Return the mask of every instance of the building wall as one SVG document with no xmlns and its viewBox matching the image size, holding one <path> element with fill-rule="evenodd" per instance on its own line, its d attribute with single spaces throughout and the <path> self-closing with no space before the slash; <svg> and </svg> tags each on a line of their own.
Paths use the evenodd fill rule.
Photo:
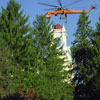
<svg viewBox="0 0 100 100">
<path fill-rule="evenodd" d="M 65 52 L 68 59 L 67 59 L 70 63 L 71 61 L 71 55 L 70 46 L 67 46 L 67 32 L 64 26 L 60 29 L 54 29 L 54 38 L 60 37 L 61 41 L 61 45 L 63 45 L 63 51 Z"/>
<path fill-rule="evenodd" d="M 61 45 L 60 46 L 64 45 L 63 46 L 62 50 L 65 52 L 65 56 L 63 56 L 66 57 L 65 62 L 66 62 L 65 65 L 67 66 L 64 70 L 68 71 L 72 69 L 73 69 L 71 57 L 71 53 L 70 46 L 67 45 L 67 32 L 65 27 L 63 25 L 62 29 L 61 26 L 59 29 L 59 27 L 54 29 L 54 38 L 60 37 L 61 41 Z M 73 78 L 74 74 L 72 73 L 73 74 L 69 74 L 64 81 L 66 81 L 70 83 Z M 62 58 L 63 58 L 63 57 L 62 57 Z"/>
</svg>

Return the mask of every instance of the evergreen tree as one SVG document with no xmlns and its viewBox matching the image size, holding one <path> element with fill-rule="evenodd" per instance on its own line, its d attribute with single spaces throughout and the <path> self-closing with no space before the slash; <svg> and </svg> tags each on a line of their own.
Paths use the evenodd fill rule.
<svg viewBox="0 0 100 100">
<path fill-rule="evenodd" d="M 59 38 L 56 38 L 54 39 L 52 27 L 53 27 L 52 21 L 51 23 L 49 19 L 48 21 L 44 16 L 37 16 L 36 20 L 33 22 L 32 39 L 34 42 L 32 43 L 32 47 L 34 47 L 34 56 L 33 61 L 34 59 L 33 68 L 32 68 L 34 72 L 33 80 L 33 84 L 34 88 L 37 92 L 37 93 L 39 100 L 67 100 L 65 99 L 72 100 L 73 98 L 73 87 L 71 83 L 69 84 L 66 82 L 64 82 L 64 79 L 66 79 L 68 72 L 63 69 L 69 66 L 65 66 L 65 61 L 64 52 L 62 51 L 62 47 L 60 48 L 57 47 L 59 42 Z"/>
<path fill-rule="evenodd" d="M 27 58 L 30 58 L 26 61 L 28 62 L 27 65 L 20 68 L 18 72 L 19 78 L 19 82 L 21 89 L 20 87 L 20 92 L 23 97 L 27 99 L 36 99 L 38 98 L 40 100 L 66 100 L 66 97 L 68 100 L 72 100 L 73 98 L 73 86 L 71 83 L 65 82 L 64 81 L 69 73 L 63 69 L 69 66 L 65 66 L 65 59 L 64 54 L 62 50 L 62 48 L 59 48 L 57 47 L 59 43 L 59 38 L 54 39 L 53 34 L 52 26 L 53 24 L 43 16 L 37 16 L 36 20 L 33 23 L 33 28 L 31 32 L 32 37 L 33 38 L 28 41 L 30 41 L 30 45 L 28 49 L 28 54 Z"/>
<path fill-rule="evenodd" d="M 59 56 L 64 56 L 64 54 L 61 50 L 61 48 L 57 48 L 58 43 L 59 39 L 53 39 L 53 32 L 51 29 L 52 24 L 42 16 L 37 17 L 37 21 L 34 21 L 33 26 L 34 26 L 31 34 L 29 33 L 30 29 L 29 25 L 26 24 L 28 20 L 28 17 L 22 15 L 24 11 L 20 11 L 20 5 L 13 0 L 10 0 L 8 4 L 6 9 L 2 8 L 2 10 L 0 18 L 0 35 L 4 41 L 7 47 L 5 50 L 9 52 L 5 53 L 5 57 L 6 55 L 4 62 L 7 58 L 7 63 L 5 63 L 7 66 L 7 73 L 1 72 L 2 74 L 0 75 L 4 75 L 8 77 L 8 79 L 6 78 L 7 79 L 3 81 L 6 83 L 6 80 L 8 80 L 7 86 L 8 85 L 9 87 L 10 83 L 9 78 L 12 74 L 13 75 L 13 79 L 12 80 L 11 78 L 11 83 L 14 78 L 16 84 L 13 85 L 16 87 L 20 87 L 20 91 L 21 95 L 27 99 L 36 99 L 37 97 L 42 100 L 42 99 L 49 100 L 58 100 L 63 99 L 61 100 L 66 100 L 66 98 L 72 100 L 73 96 L 72 95 L 72 84 L 68 84 L 67 82 L 64 82 L 64 80 L 67 76 L 67 71 L 63 70 L 66 66 L 64 65 L 65 61 L 63 60 L 66 59 Z M 14 89 L 12 85 L 12 87 L 7 89 L 9 90 Z M 4 65 L 1 65 L 0 68 L 3 69 Z M 5 52 L 3 51 L 1 50 L 0 52 Z"/>
<path fill-rule="evenodd" d="M 76 33 L 74 34 L 75 38 L 75 41 L 73 42 L 72 51 L 72 56 L 73 60 L 75 63 L 75 75 L 74 77 L 75 87 L 74 100 L 90 100 L 90 91 L 88 85 L 89 87 L 89 83 L 94 76 L 95 76 L 96 72 L 96 70 L 95 65 L 96 65 L 94 57 L 95 53 L 93 49 L 92 40 L 91 42 L 91 37 L 93 33 L 93 31 L 91 27 L 89 26 L 90 22 L 89 20 L 88 22 L 88 17 L 90 17 L 85 15 L 87 14 L 83 12 L 80 16 L 77 24 L 78 25 Z"/>
<path fill-rule="evenodd" d="M 25 47 L 27 47 L 28 36 L 27 34 L 30 30 L 29 25 L 26 25 L 27 21 L 28 21 L 28 17 L 24 16 L 26 15 L 21 15 L 23 14 L 23 10 L 21 11 L 20 12 L 21 5 L 20 5 L 16 2 L 14 1 L 16 0 L 10 0 L 8 4 L 7 5 L 6 9 L 2 8 L 1 16 L 0 21 L 1 22 L 0 25 L 0 32 L 2 35 L 3 39 L 7 42 L 8 46 L 8 48 L 9 48 L 11 52 L 11 56 L 14 57 L 15 57 L 16 61 L 19 62 L 20 62 L 21 59 L 18 58 L 22 58 L 18 56 L 22 56 L 23 57 L 25 49 Z"/>
<path fill-rule="evenodd" d="M 9 87 L 10 83 L 10 79 L 12 79 L 7 76 L 10 76 L 10 71 L 12 76 L 13 74 L 14 81 L 15 79 L 17 84 L 14 84 L 15 88 L 16 87 L 20 85 L 18 82 L 19 78 L 18 73 L 19 69 L 23 69 L 23 66 L 27 66 L 29 65 L 28 63 L 28 59 L 30 59 L 26 56 L 28 56 L 28 51 L 29 53 L 28 49 L 30 42 L 29 43 L 29 38 L 31 37 L 29 33 L 30 29 L 29 23 L 27 26 L 28 16 L 27 18 L 24 14 L 23 16 L 23 10 L 20 11 L 21 5 L 16 2 L 14 1 L 16 0 L 9 0 L 9 1 L 6 8 L 4 9 L 2 6 L 2 11 L 0 17 L 0 35 L 5 44 L 2 44 L 4 43 L 0 41 L 2 46 L 1 45 L 1 49 L 3 49 L 4 48 L 4 50 L 3 51 L 1 50 L 0 52 L 2 53 L 1 55 L 1 59 L 3 55 L 4 57 L 4 59 L 0 66 L 0 69 L 4 70 L 7 70 L 7 72 L 2 71 L 2 74 L 6 76 L 8 77 L 6 78 L 4 79 L 4 83 Z M 5 87 L 2 87 L 5 92 L 9 91 L 14 87 L 12 86 L 11 88 L 7 88 L 9 89 L 6 91 Z M 5 46 L 8 48 L 5 48 L 3 47 Z M 6 84 L 6 83 L 8 79 L 8 83 Z M 7 63 L 4 61 L 7 60 Z M 14 67 L 13 65 L 14 63 Z M 5 69 L 4 68 L 5 65 Z"/>
<path fill-rule="evenodd" d="M 9 51 L 6 44 L 4 40 L 2 40 L 1 36 L 0 38 L 0 98 L 2 98 L 13 93 L 15 93 L 15 86 L 14 85 L 15 81 L 13 77 L 12 72 L 15 68 L 13 67 L 15 67 L 12 61 L 11 60 L 10 58 L 9 60 Z"/>
<path fill-rule="evenodd" d="M 95 65 L 94 65 L 96 70 L 96 74 L 95 75 L 91 80 L 89 83 L 90 95 L 91 99 L 90 97 L 90 100 L 100 100 L 97 98 L 100 98 L 100 19 L 99 17 L 99 22 L 96 23 L 96 32 L 95 30 L 91 37 L 91 39 L 93 47 L 94 53 L 94 57 L 93 55 Z"/>
</svg>

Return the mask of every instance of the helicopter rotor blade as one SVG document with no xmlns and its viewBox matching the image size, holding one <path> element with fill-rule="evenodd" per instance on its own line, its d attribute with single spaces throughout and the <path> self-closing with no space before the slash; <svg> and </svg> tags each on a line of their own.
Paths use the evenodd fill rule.
<svg viewBox="0 0 100 100">
<path fill-rule="evenodd" d="M 96 1 L 93 2 L 92 0 L 89 4 L 96 7 L 99 5 L 100 5 L 100 2 Z"/>
<path fill-rule="evenodd" d="M 38 4 L 49 6 L 53 7 L 57 7 L 59 6 L 48 4 L 39 2 Z"/>
<path fill-rule="evenodd" d="M 68 4 L 68 5 L 65 6 L 69 6 L 82 1 L 84 0 L 77 0 L 73 2 Z"/>
<path fill-rule="evenodd" d="M 56 10 L 58 8 L 52 8 L 50 9 L 42 9 L 45 10 Z"/>
<path fill-rule="evenodd" d="M 62 7 L 62 5 L 61 0 L 57 0 L 60 6 Z"/>
</svg>

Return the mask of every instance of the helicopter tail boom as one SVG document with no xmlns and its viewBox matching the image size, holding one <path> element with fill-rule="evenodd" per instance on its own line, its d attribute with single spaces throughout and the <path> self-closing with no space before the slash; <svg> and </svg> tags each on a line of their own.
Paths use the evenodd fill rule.
<svg viewBox="0 0 100 100">
<path fill-rule="evenodd" d="M 91 10 L 95 8 L 95 6 L 93 6 L 87 11 L 84 11 L 84 10 L 82 11 L 80 10 L 65 10 L 64 13 L 67 14 L 76 14 L 84 12 L 83 11 L 85 12 L 85 13 L 89 13 Z"/>
<path fill-rule="evenodd" d="M 95 6 L 93 6 L 86 12 L 88 13 L 93 9 L 95 9 Z"/>
</svg>

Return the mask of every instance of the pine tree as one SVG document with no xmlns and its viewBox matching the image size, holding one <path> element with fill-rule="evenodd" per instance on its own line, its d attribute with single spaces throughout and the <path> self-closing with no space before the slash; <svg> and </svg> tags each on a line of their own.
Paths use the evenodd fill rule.
<svg viewBox="0 0 100 100">
<path fill-rule="evenodd" d="M 43 16 L 37 16 L 36 20 L 33 23 L 33 27 L 31 33 L 32 37 L 33 38 L 28 41 L 30 41 L 30 45 L 28 49 L 27 64 L 27 65 L 20 68 L 18 72 L 19 78 L 20 89 L 19 90 L 22 96 L 26 99 L 37 99 L 37 98 L 41 100 L 66 100 L 67 97 L 70 100 L 74 99 L 73 98 L 73 86 L 71 83 L 69 84 L 66 82 L 64 82 L 64 78 L 65 80 L 68 74 L 69 75 L 68 71 L 62 70 L 66 67 L 64 63 L 67 63 L 65 62 L 64 53 L 62 52 L 62 48 L 58 48 L 59 38 L 54 39 L 53 36 L 52 23 Z M 62 57 L 63 55 L 63 59 Z"/>
<path fill-rule="evenodd" d="M 90 22 L 91 21 L 88 21 L 89 16 L 85 16 L 87 15 L 83 12 L 80 16 L 77 24 L 78 25 L 76 33 L 74 34 L 75 38 L 75 41 L 73 42 L 72 51 L 72 56 L 73 60 L 75 63 L 75 75 L 74 77 L 75 87 L 74 100 L 88 100 L 88 99 L 90 100 L 90 90 L 88 89 L 89 83 L 93 77 L 94 77 L 96 73 L 95 64 L 94 54 L 95 54 L 93 49 L 93 45 L 91 39 L 91 35 L 92 37 L 93 32 L 92 28 L 89 26 Z"/>
<path fill-rule="evenodd" d="M 45 18 L 45 17 L 41 15 L 42 16 L 37 16 L 36 20 L 33 23 L 33 28 L 32 33 L 33 41 L 34 41 L 32 45 L 35 48 L 34 53 L 34 61 L 33 66 L 34 72 L 33 81 L 34 87 L 38 94 L 38 98 L 41 100 L 65 100 L 67 99 L 72 100 L 73 98 L 73 93 L 72 84 L 67 84 L 67 82 L 64 82 L 64 78 L 65 80 L 68 74 L 64 69 L 63 71 L 63 69 L 68 66 L 65 66 L 66 61 L 65 63 L 64 52 L 63 53 L 62 48 L 58 48 L 57 46 L 59 42 L 59 38 L 54 39 L 53 34 L 52 26 L 53 26 L 52 22 L 51 22 Z"/>
<path fill-rule="evenodd" d="M 96 74 L 95 75 L 91 80 L 89 83 L 90 95 L 90 100 L 98 100 L 99 97 L 100 99 L 100 19 L 99 17 L 99 22 L 96 23 L 96 29 L 92 35 L 91 38 L 92 43 L 94 52 L 94 57 L 93 55 L 94 61 L 94 65 L 96 70 Z"/>
<path fill-rule="evenodd" d="M 23 11 L 24 10 L 20 11 L 19 11 L 21 7 L 22 6 L 13 0 L 10 0 L 8 4 L 7 5 L 6 9 L 2 8 L 1 18 L 0 19 L 1 23 L 0 24 L 0 29 L 1 29 L 0 31 L 2 35 L 4 40 L 7 42 L 8 46 L 11 51 L 12 54 L 10 55 L 14 56 L 18 63 L 19 62 L 20 62 L 18 58 L 18 56 L 22 55 L 22 53 L 24 53 L 23 48 L 24 50 L 27 45 L 27 38 L 28 40 L 27 33 L 28 33 L 30 29 L 29 27 L 29 23 L 27 26 L 26 24 L 28 20 L 28 16 L 27 18 L 26 15 L 23 15 L 22 17 Z M 22 52 L 20 52 L 21 50 Z"/>
<path fill-rule="evenodd" d="M 7 44 L 5 42 L 2 38 L 1 36 L 0 38 L 0 98 L 2 98 L 13 93 L 15 93 L 15 89 L 16 89 L 14 84 L 15 82 L 14 78 L 13 77 L 12 72 L 15 68 L 13 67 L 15 67 L 12 61 L 11 60 L 10 58 L 9 60 L 9 53 L 10 55 L 9 50 L 7 47 Z"/>
<path fill-rule="evenodd" d="M 6 70 L 9 72 L 5 73 L 6 72 L 2 73 L 2 74 L 8 77 L 4 81 L 5 84 L 8 79 L 8 83 L 7 84 L 9 88 L 9 86 L 11 82 L 10 83 L 10 78 L 7 76 L 10 76 L 10 71 L 11 73 L 11 75 L 13 75 L 14 80 L 18 81 L 16 83 L 18 84 L 14 84 L 16 88 L 18 85 L 19 87 L 18 79 L 19 81 L 19 78 L 18 73 L 19 69 L 23 69 L 23 66 L 27 66 L 29 65 L 28 63 L 28 59 L 30 59 L 26 56 L 28 56 L 28 52 L 30 52 L 28 50 L 30 42 L 29 43 L 29 38 L 31 37 L 29 33 L 30 29 L 30 27 L 28 23 L 27 25 L 28 17 L 25 16 L 27 15 L 23 15 L 23 10 L 20 11 L 21 5 L 16 2 L 14 1 L 16 0 L 10 0 L 8 3 L 6 8 L 5 9 L 2 7 L 1 15 L 0 16 L 0 35 L 5 44 L 4 44 L 0 41 L 3 46 L 1 46 L 2 50 L 6 45 L 7 49 L 6 47 L 3 51 L 0 51 L 4 56 L 4 60 L 2 63 L 1 64 L 0 69 L 4 70 L 8 69 Z M 13 86 L 10 88 L 7 89 L 9 90 L 3 89 L 6 91 L 4 92 L 10 91 Z M 7 60 L 7 63 L 4 63 L 4 66 L 3 63 L 4 62 L 5 62 L 5 60 Z M 6 67 L 6 69 L 2 69 L 4 68 L 5 65 Z M 2 54 L 1 57 L 2 59 Z"/>
<path fill-rule="evenodd" d="M 36 21 L 34 21 L 33 26 L 34 26 L 31 34 L 30 35 L 30 30 L 29 23 L 27 26 L 28 17 L 24 16 L 23 15 L 23 11 L 20 11 L 20 5 L 13 0 L 10 0 L 8 4 L 6 9 L 2 8 L 2 10 L 0 18 L 0 34 L 5 43 L 6 44 L 8 53 L 6 58 L 10 64 L 7 63 L 7 71 L 10 70 L 11 74 L 16 82 L 15 87 L 19 87 L 19 90 L 22 96 L 26 99 L 37 99 L 37 97 L 40 99 L 44 99 L 49 100 L 53 99 L 54 100 L 58 100 L 63 99 L 61 100 L 66 100 L 66 97 L 72 99 L 72 91 L 70 87 L 72 87 L 72 85 L 62 81 L 67 77 L 67 72 L 62 69 L 66 67 L 65 65 L 64 67 L 65 60 L 59 57 L 64 55 L 64 54 L 61 50 L 61 48 L 57 48 L 58 43 L 59 39 L 53 39 L 53 33 L 51 29 L 52 24 L 42 16 L 38 17 Z M 4 66 L 2 64 L 1 68 L 2 70 Z M 3 81 L 5 84 L 7 79 Z M 69 87 L 69 91 L 65 89 Z M 10 75 L 9 71 L 8 73 L 8 77 Z M 7 90 L 11 90 L 12 87 Z M 66 93 L 70 93 L 71 94 L 66 94 Z M 8 84 L 6 85 L 9 85 L 9 81 Z M 5 76 L 7 75 L 6 73 Z"/>
</svg>

